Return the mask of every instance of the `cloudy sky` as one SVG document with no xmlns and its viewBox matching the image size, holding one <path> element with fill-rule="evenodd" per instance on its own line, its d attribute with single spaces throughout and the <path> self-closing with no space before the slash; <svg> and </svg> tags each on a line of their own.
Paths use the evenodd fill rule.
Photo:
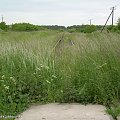
<svg viewBox="0 0 120 120">
<path fill-rule="evenodd" d="M 8 24 L 20 22 L 29 22 L 34 24 L 45 25 L 55 25 L 55 24 L 59 25 L 63 25 L 67 26 L 70 25 L 85 24 L 89 24 L 89 19 L 92 19 L 92 23 L 95 24 L 103 24 L 106 22 L 105 21 L 110 13 L 111 12 L 110 7 L 117 5 L 115 12 L 115 24 L 116 22 L 118 17 L 120 17 L 120 0 L 0 0 L 0 18 L 2 14 L 3 16 L 4 14 L 4 19 L 7 23 Z M 109 23 L 110 25 L 111 21 L 109 21 Z"/>
</svg>

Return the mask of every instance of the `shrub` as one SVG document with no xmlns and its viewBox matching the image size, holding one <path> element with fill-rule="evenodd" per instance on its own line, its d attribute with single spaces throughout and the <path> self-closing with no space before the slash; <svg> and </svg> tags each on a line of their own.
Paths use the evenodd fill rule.
<svg viewBox="0 0 120 120">
<path fill-rule="evenodd" d="M 87 25 L 83 31 L 85 33 L 91 33 L 96 31 L 97 30 L 95 25 Z"/>
<path fill-rule="evenodd" d="M 39 30 L 38 26 L 32 24 L 26 23 L 16 23 L 12 25 L 12 30 L 15 31 L 35 31 Z"/>
<path fill-rule="evenodd" d="M 80 32 L 87 33 L 91 33 L 97 30 L 97 26 L 93 25 L 80 25 L 82 26 L 78 25 L 73 25 L 75 26 L 71 26 L 67 28 L 69 33 L 70 31 L 71 33 L 74 32 Z"/>
<path fill-rule="evenodd" d="M 5 22 L 1 22 L 0 25 L 0 29 L 5 30 L 3 31 L 7 31 L 8 27 Z"/>
<path fill-rule="evenodd" d="M 72 33 L 77 31 L 76 30 L 75 28 L 71 28 L 73 29 L 68 29 L 68 32 Z"/>
</svg>

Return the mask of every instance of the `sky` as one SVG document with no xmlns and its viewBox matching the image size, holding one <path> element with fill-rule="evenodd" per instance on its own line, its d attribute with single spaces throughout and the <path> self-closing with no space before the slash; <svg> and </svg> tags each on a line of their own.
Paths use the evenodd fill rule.
<svg viewBox="0 0 120 120">
<path fill-rule="evenodd" d="M 92 24 L 101 25 L 99 24 L 103 25 L 105 22 L 111 11 L 110 9 L 111 7 L 116 5 L 115 15 L 114 24 L 116 24 L 117 20 L 120 16 L 120 0 L 0 0 L 0 21 L 1 19 L 1 15 L 5 16 L 4 17 L 4 21 L 8 24 L 23 22 L 24 22 L 41 25 L 60 25 L 69 26 L 74 25 L 89 24 L 89 19 L 92 19 Z M 108 23 L 109 24 L 111 24 L 111 18 Z"/>
</svg>

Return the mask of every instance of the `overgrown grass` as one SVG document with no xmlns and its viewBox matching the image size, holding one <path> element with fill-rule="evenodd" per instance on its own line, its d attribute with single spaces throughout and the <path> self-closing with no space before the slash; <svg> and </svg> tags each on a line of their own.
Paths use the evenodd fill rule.
<svg viewBox="0 0 120 120">
<path fill-rule="evenodd" d="M 103 104 L 109 107 L 113 104 L 115 100 L 119 102 L 120 98 L 120 34 L 110 33 L 111 34 L 101 33 L 103 34 L 97 33 L 88 34 L 74 33 L 71 34 L 67 33 L 61 33 L 50 31 L 42 32 L 22 32 L 0 33 L 0 115 L 15 115 L 19 113 L 27 108 L 29 104 L 34 103 L 60 102 L 77 102 L 86 104 L 89 103 L 94 103 Z"/>
</svg>

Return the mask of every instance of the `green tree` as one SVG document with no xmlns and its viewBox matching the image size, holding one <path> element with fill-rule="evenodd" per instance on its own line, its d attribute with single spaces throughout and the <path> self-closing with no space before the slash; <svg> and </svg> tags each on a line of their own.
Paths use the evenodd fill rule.
<svg viewBox="0 0 120 120">
<path fill-rule="evenodd" d="M 28 23 L 16 23 L 12 25 L 12 30 L 15 31 L 35 31 L 39 30 L 38 26 Z"/>
<path fill-rule="evenodd" d="M 1 22 L 0 24 L 0 28 L 5 31 L 9 28 L 8 27 L 5 22 Z"/>
</svg>

